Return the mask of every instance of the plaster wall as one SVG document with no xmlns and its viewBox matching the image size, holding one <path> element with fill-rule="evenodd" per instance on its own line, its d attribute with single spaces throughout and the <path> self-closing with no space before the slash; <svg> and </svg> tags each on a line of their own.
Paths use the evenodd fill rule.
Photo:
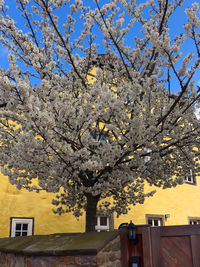
<svg viewBox="0 0 200 267">
<path fill-rule="evenodd" d="M 188 217 L 200 217 L 200 177 L 196 177 L 196 185 L 186 184 L 180 185 L 174 188 L 164 189 L 157 188 L 148 186 L 147 189 L 151 190 L 155 190 L 157 191 L 153 197 L 146 198 L 144 204 L 138 204 L 132 208 L 128 214 L 115 219 L 115 226 L 123 221 L 128 223 L 131 219 L 135 224 L 146 224 L 146 214 L 161 215 L 165 216 L 168 213 L 170 217 L 164 219 L 164 225 L 182 225 L 189 224 Z"/>
<path fill-rule="evenodd" d="M 15 186 L 10 184 L 7 177 L 3 176 L 0 172 L 0 237 L 8 237 L 10 233 L 10 217 L 34 217 L 34 235 L 47 234 L 61 232 L 84 232 L 84 215 L 77 221 L 75 217 L 71 214 L 65 214 L 60 216 L 51 212 L 54 207 L 51 203 L 53 197 L 53 193 L 39 192 L 41 193 L 29 192 L 26 190 L 18 190 Z"/>
<path fill-rule="evenodd" d="M 54 206 L 50 203 L 54 194 L 43 192 L 37 193 L 24 190 L 17 190 L 16 187 L 10 184 L 7 177 L 0 174 L 0 237 L 5 237 L 9 236 L 10 230 L 10 217 L 34 217 L 34 235 L 57 233 L 58 232 L 84 232 L 85 226 L 85 216 L 80 217 L 79 221 L 77 221 L 72 214 L 57 215 L 52 212 Z M 128 214 L 122 215 L 118 218 L 114 217 L 114 228 L 117 229 L 120 224 L 124 222 L 130 222 L 131 219 L 136 224 L 146 224 L 146 214 L 154 214 L 161 215 L 170 214 L 170 218 L 164 220 L 164 225 L 177 225 L 188 224 L 188 217 L 200 217 L 200 180 L 197 176 L 197 185 L 184 184 L 170 189 L 161 190 L 163 189 L 156 188 L 157 192 L 153 197 L 147 198 L 143 204 L 138 204 L 132 208 Z M 149 190 L 156 189 L 149 186 Z"/>
</svg>

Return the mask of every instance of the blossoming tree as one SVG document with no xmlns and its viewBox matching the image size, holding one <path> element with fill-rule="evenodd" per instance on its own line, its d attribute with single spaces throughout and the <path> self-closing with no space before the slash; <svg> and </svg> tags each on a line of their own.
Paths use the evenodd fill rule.
<svg viewBox="0 0 200 267">
<path fill-rule="evenodd" d="M 169 26 L 173 14 L 183 4 L 184 0 L 150 0 L 138 5 L 135 0 L 110 0 L 103 4 L 97 0 L 88 7 L 80 0 L 15 0 L 17 9 L 22 18 L 16 22 L 3 0 L 0 0 L 0 43 L 7 47 L 9 52 L 9 69 L 0 71 L 1 104 L 0 117 L 0 161 L 3 173 L 9 177 L 10 183 L 16 184 L 18 189 L 24 188 L 37 191 L 58 192 L 52 203 L 56 205 L 55 212 L 60 213 L 71 212 L 78 217 L 86 210 L 86 231 L 95 230 L 95 220 L 97 207 L 107 212 L 126 213 L 132 204 L 143 203 L 145 198 L 154 192 L 144 192 L 144 183 L 165 188 L 174 186 L 182 182 L 185 175 L 191 170 L 198 172 L 198 150 L 193 148 L 199 145 L 199 122 L 195 115 L 194 110 L 200 96 L 199 88 L 194 81 L 194 76 L 199 67 L 200 61 L 199 7 L 196 2 L 186 10 L 187 18 L 180 34 L 171 37 Z M 190 51 L 185 54 L 182 48 L 189 39 Z"/>
</svg>

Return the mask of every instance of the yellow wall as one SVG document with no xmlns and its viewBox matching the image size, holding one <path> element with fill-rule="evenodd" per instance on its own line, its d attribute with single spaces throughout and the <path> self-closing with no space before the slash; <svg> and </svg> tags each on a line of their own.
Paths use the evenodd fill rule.
<svg viewBox="0 0 200 267">
<path fill-rule="evenodd" d="M 13 186 L 9 184 L 8 179 L 1 174 L 0 177 L 0 237 L 4 237 L 9 236 L 10 230 L 10 217 L 34 217 L 34 234 L 47 234 L 61 232 L 83 232 L 85 228 L 85 217 L 83 216 L 77 221 L 71 214 L 55 215 L 52 211 L 53 205 L 51 205 L 52 193 L 41 192 L 38 194 L 34 192 L 29 192 L 25 190 L 18 190 Z M 170 218 L 165 219 L 165 225 L 188 224 L 188 216 L 193 217 L 200 217 L 200 179 L 197 178 L 197 185 L 184 184 L 175 188 L 162 190 L 163 189 L 157 189 L 157 193 L 153 197 L 147 198 L 144 204 L 139 204 L 133 207 L 127 215 L 123 215 L 118 218 L 114 217 L 114 225 L 117 229 L 120 223 L 133 221 L 136 224 L 146 224 L 146 214 L 156 214 L 161 215 L 170 214 Z"/>
<path fill-rule="evenodd" d="M 130 218 L 135 224 L 146 224 L 146 214 L 162 215 L 169 214 L 171 217 L 164 220 L 164 225 L 174 225 L 189 224 L 188 217 L 200 217 L 200 177 L 196 177 L 197 185 L 187 184 L 180 185 L 174 188 L 168 189 L 164 189 L 156 188 L 157 192 L 153 197 L 147 198 L 143 204 L 139 204 L 133 207 L 130 212 L 126 215 L 124 215 L 115 220 L 115 226 L 119 225 L 119 223 L 125 222 L 129 222 Z"/>
<path fill-rule="evenodd" d="M 33 192 L 29 192 L 25 190 L 17 190 L 15 186 L 9 184 L 8 178 L 0 174 L 0 237 L 5 237 L 9 236 L 10 230 L 10 217 L 34 217 L 34 234 L 47 234 L 61 232 L 71 232 L 84 231 L 84 215 L 78 222 L 72 215 L 68 214 L 62 215 L 60 216 L 52 212 L 53 206 L 51 202 L 53 194 L 44 192 L 37 193 Z"/>
</svg>

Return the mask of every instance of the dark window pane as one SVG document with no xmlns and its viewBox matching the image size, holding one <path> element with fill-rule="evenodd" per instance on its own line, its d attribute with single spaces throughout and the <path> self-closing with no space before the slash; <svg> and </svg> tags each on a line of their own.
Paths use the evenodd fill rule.
<svg viewBox="0 0 200 267">
<path fill-rule="evenodd" d="M 100 225 L 103 226 L 107 226 L 107 217 L 100 217 Z"/>
<path fill-rule="evenodd" d="M 21 230 L 21 224 L 16 224 L 16 230 Z"/>
<path fill-rule="evenodd" d="M 190 220 L 190 224 L 200 224 L 200 221 L 198 220 Z"/>
<path fill-rule="evenodd" d="M 16 230 L 15 235 L 16 236 L 21 236 L 21 232 L 17 232 Z"/>
<path fill-rule="evenodd" d="M 28 224 L 23 224 L 23 226 L 22 230 L 27 230 L 28 228 Z"/>
<path fill-rule="evenodd" d="M 150 219 L 148 219 L 148 224 L 151 225 L 152 225 L 152 220 Z"/>
<path fill-rule="evenodd" d="M 27 236 L 27 232 L 22 232 L 22 236 Z"/>
<path fill-rule="evenodd" d="M 154 226 L 158 226 L 158 220 L 154 219 Z"/>
</svg>

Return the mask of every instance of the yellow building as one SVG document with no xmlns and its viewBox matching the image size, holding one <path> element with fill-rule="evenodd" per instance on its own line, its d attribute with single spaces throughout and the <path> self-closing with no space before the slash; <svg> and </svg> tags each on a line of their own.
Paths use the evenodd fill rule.
<svg viewBox="0 0 200 267">
<path fill-rule="evenodd" d="M 20 235 L 35 235 L 48 234 L 62 232 L 85 232 L 85 216 L 80 217 L 78 221 L 72 214 L 65 214 L 61 215 L 55 214 L 51 210 L 55 207 L 51 204 L 54 194 L 42 191 L 39 193 L 33 192 L 29 192 L 25 190 L 17 190 L 16 187 L 10 184 L 7 177 L 0 173 L 0 237 L 4 237 Z M 196 177 L 191 173 L 185 177 L 185 184 L 169 189 L 149 188 L 149 191 L 156 189 L 156 193 L 153 197 L 147 198 L 143 204 L 137 204 L 136 206 L 132 207 L 128 214 L 122 215 L 118 218 L 114 214 L 112 217 L 108 218 L 104 216 L 98 216 L 96 230 L 102 230 L 117 229 L 121 223 L 128 223 L 131 219 L 135 225 L 144 224 L 150 224 L 154 226 L 165 225 L 170 225 L 193 224 L 200 223 L 200 177 Z M 93 82 L 95 80 L 96 68 L 92 68 L 91 77 L 88 77 L 89 82 Z"/>
<path fill-rule="evenodd" d="M 24 190 L 17 190 L 15 186 L 11 185 L 6 177 L 1 174 L 0 179 L 0 237 L 5 237 L 18 235 L 47 234 L 62 232 L 83 232 L 85 228 L 85 216 L 80 217 L 79 221 L 70 214 L 65 214 L 60 216 L 52 212 L 53 207 L 51 203 L 53 194 L 44 192 L 37 193 Z M 175 188 L 167 189 L 163 190 L 163 189 L 156 188 L 157 192 L 153 197 L 147 198 L 143 204 L 139 204 L 133 207 L 127 215 L 123 215 L 118 218 L 114 214 L 113 218 L 98 217 L 97 222 L 97 229 L 104 230 L 115 228 L 116 230 L 120 224 L 131 220 L 136 224 L 144 224 L 149 223 L 153 225 L 176 225 L 194 223 L 200 223 L 200 177 L 195 177 L 191 175 L 186 177 L 186 183 Z"/>
</svg>

